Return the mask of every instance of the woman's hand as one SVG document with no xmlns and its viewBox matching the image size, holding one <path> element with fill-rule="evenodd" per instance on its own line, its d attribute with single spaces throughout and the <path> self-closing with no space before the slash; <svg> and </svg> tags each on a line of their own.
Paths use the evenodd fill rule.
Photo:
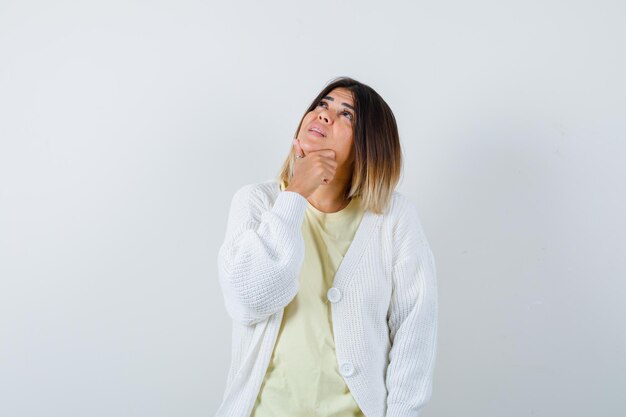
<svg viewBox="0 0 626 417">
<path fill-rule="evenodd" d="M 289 184 L 285 191 L 295 191 L 307 198 L 321 185 L 329 184 L 333 180 L 335 176 L 337 165 L 335 158 L 335 151 L 331 149 L 324 149 L 310 152 L 305 155 L 299 143 L 299 139 L 295 138 L 293 144 L 296 154 L 302 156 L 302 158 L 296 158 L 293 175 Z"/>
</svg>

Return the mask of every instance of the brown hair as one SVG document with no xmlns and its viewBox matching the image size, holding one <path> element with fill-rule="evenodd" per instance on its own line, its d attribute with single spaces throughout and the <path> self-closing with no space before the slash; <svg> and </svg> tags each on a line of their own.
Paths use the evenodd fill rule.
<svg viewBox="0 0 626 417">
<path fill-rule="evenodd" d="M 327 84 L 305 111 L 295 132 L 294 137 L 298 134 L 305 115 L 316 108 L 322 98 L 336 88 L 344 88 L 352 92 L 356 116 L 353 134 L 354 142 L 353 149 L 354 161 L 351 179 L 345 191 L 345 198 L 360 197 L 364 207 L 378 214 L 383 213 L 387 208 L 395 188 L 399 181 L 402 169 L 402 154 L 396 121 L 392 111 L 388 105 L 374 89 L 350 77 L 337 77 Z M 293 170 L 296 154 L 292 144 L 290 151 L 280 170 L 278 179 L 287 186 L 293 174 Z"/>
</svg>

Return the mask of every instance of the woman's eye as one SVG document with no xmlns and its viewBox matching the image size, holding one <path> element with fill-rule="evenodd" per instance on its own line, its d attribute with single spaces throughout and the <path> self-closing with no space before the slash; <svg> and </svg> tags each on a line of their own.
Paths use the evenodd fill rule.
<svg viewBox="0 0 626 417">
<path fill-rule="evenodd" d="M 353 114 L 346 110 L 341 114 L 347 115 L 347 116 L 349 120 L 353 120 Z M 318 106 L 326 106 L 327 108 L 327 103 L 323 100 L 318 103 Z"/>
</svg>

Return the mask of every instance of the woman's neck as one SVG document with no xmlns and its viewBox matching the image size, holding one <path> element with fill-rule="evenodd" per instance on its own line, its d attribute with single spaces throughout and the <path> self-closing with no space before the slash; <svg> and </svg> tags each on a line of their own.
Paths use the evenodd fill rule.
<svg viewBox="0 0 626 417">
<path fill-rule="evenodd" d="M 350 203 L 351 199 L 345 197 L 345 190 L 347 185 L 346 181 L 342 182 L 336 178 L 329 184 L 325 185 L 321 185 L 306 199 L 317 209 L 324 212 L 336 212 L 346 207 Z"/>
</svg>

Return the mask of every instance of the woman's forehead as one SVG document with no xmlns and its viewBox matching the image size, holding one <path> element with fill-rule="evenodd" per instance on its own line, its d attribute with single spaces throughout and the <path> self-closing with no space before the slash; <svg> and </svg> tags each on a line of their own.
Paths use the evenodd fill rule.
<svg viewBox="0 0 626 417">
<path fill-rule="evenodd" d="M 338 87 L 326 94 L 325 98 L 329 99 L 329 100 L 334 102 L 338 105 L 345 104 L 353 108 L 354 105 L 352 93 L 350 90 L 344 88 Z"/>
<path fill-rule="evenodd" d="M 338 87 L 331 90 L 327 95 L 336 96 L 346 99 L 348 98 L 352 101 L 352 93 L 350 90 L 343 87 Z"/>
</svg>

